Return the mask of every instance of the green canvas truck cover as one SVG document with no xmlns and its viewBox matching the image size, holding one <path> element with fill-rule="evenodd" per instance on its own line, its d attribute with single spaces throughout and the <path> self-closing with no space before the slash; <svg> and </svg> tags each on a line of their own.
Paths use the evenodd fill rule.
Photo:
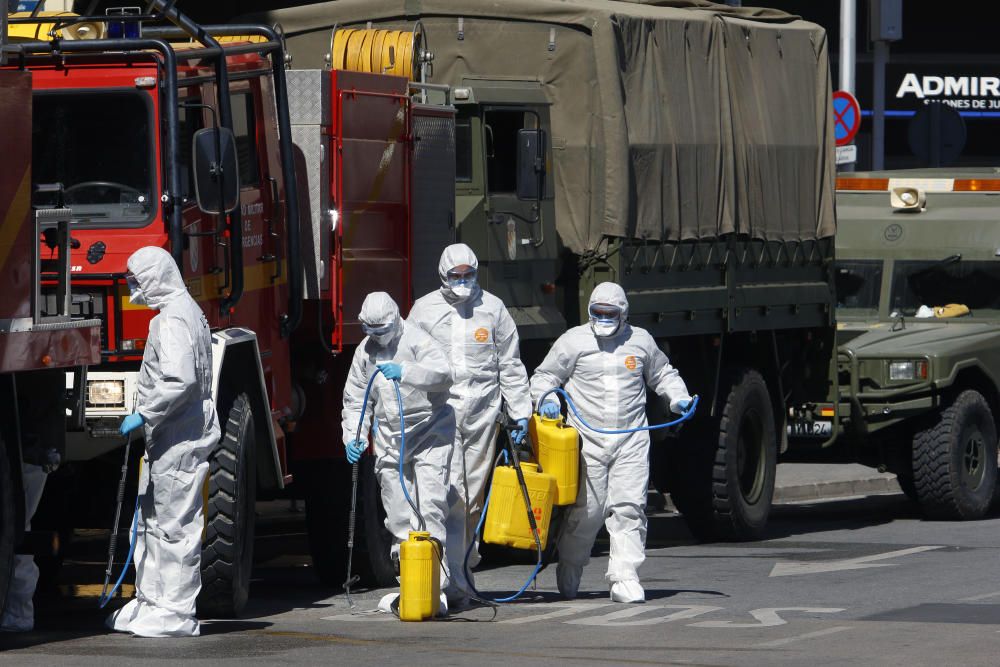
<svg viewBox="0 0 1000 667">
<path fill-rule="evenodd" d="M 833 134 L 827 35 L 821 27 L 776 10 L 732 7 L 697 0 L 646 2 L 593 0 L 338 0 L 265 13 L 261 19 L 282 25 L 295 68 L 323 68 L 333 26 L 409 28 L 419 19 L 434 57 L 432 83 L 474 86 L 477 79 L 534 81 L 541 85 L 551 105 L 551 144 L 557 227 L 563 244 L 578 254 L 594 250 L 605 236 L 630 237 L 656 242 L 711 238 L 734 233 L 772 241 L 807 240 L 832 236 L 835 232 Z"/>
</svg>

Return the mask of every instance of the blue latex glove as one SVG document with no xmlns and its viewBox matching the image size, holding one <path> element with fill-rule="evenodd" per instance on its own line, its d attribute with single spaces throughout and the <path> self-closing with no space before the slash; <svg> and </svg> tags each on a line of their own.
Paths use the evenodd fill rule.
<svg viewBox="0 0 1000 667">
<path fill-rule="evenodd" d="M 678 402 L 677 406 L 681 414 L 686 414 L 692 404 L 692 399 L 685 399 Z"/>
<path fill-rule="evenodd" d="M 517 429 L 512 431 L 511 434 L 514 444 L 520 445 L 521 443 L 527 435 L 528 431 L 529 420 L 525 418 L 517 420 Z"/>
<path fill-rule="evenodd" d="M 124 418 L 120 426 L 119 433 L 124 436 L 143 425 L 144 421 L 143 417 L 137 411 Z"/>
<path fill-rule="evenodd" d="M 353 464 L 358 462 L 367 448 L 367 444 L 359 440 L 355 440 L 345 444 L 346 452 L 346 457 L 349 463 Z"/>
<path fill-rule="evenodd" d="M 386 379 L 399 381 L 402 377 L 402 368 L 400 364 L 393 362 L 386 362 L 377 364 L 377 367 L 381 370 L 383 375 Z"/>
<path fill-rule="evenodd" d="M 546 402 L 541 406 L 540 413 L 542 416 L 548 419 L 557 419 L 561 417 L 561 413 L 559 404 L 552 402 Z"/>
</svg>

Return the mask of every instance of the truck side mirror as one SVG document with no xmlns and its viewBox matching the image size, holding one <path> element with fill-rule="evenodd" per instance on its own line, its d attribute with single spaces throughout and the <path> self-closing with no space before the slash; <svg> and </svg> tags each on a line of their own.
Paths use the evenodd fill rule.
<svg viewBox="0 0 1000 667">
<path fill-rule="evenodd" d="M 194 174 L 195 195 L 199 208 L 206 213 L 220 215 L 228 213 L 237 208 L 239 197 L 239 179 L 236 143 L 232 131 L 227 128 L 204 128 L 196 131 L 193 138 Z"/>
<path fill-rule="evenodd" d="M 545 189 L 545 178 L 546 132 L 541 129 L 520 129 L 518 133 L 517 156 L 517 199 L 539 201 L 544 197 Z"/>
</svg>

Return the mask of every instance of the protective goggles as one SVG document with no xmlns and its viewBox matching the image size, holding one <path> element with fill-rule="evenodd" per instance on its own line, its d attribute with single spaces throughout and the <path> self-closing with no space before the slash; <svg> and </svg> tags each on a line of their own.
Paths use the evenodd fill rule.
<svg viewBox="0 0 1000 667">
<path fill-rule="evenodd" d="M 461 285 L 474 283 L 477 278 L 477 269 L 470 267 L 463 269 L 455 268 L 448 271 L 447 274 L 447 279 L 450 285 Z"/>
<path fill-rule="evenodd" d="M 622 308 L 609 304 L 596 303 L 589 306 L 589 314 L 591 318 L 598 320 L 620 320 L 622 312 Z"/>
<path fill-rule="evenodd" d="M 391 321 L 390 323 L 370 325 L 366 323 L 362 323 L 362 329 L 365 334 L 369 336 L 381 336 L 389 333 L 392 328 L 393 324 Z"/>
<path fill-rule="evenodd" d="M 133 291 L 139 288 L 139 284 L 135 276 L 131 271 L 126 271 L 125 278 L 128 288 Z"/>
</svg>

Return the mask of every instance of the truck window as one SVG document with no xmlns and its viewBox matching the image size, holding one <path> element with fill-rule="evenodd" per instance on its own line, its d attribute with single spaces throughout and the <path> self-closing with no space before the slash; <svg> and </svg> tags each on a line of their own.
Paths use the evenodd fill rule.
<svg viewBox="0 0 1000 667">
<path fill-rule="evenodd" d="M 260 182 L 256 135 L 254 100 L 251 92 L 233 94 L 231 98 L 233 129 L 235 137 L 238 155 L 240 183 L 242 187 L 250 187 L 259 186 Z"/>
<path fill-rule="evenodd" d="M 456 172 L 456 180 L 459 182 L 471 182 L 473 177 L 472 168 L 472 125 L 471 118 L 467 117 L 456 117 L 455 132 Z"/>
<path fill-rule="evenodd" d="M 36 91 L 33 100 L 33 183 L 38 184 L 62 183 L 66 204 L 73 208 L 75 226 L 141 225 L 149 222 L 156 208 L 152 179 L 154 159 L 151 132 L 151 107 L 148 95 L 140 91 L 128 90 L 86 91 Z"/>
<path fill-rule="evenodd" d="M 485 114 L 488 188 L 490 193 L 515 193 L 517 184 L 517 157 L 518 131 L 526 127 L 525 122 L 526 114 L 521 112 L 503 111 L 495 111 Z"/>
<path fill-rule="evenodd" d="M 936 261 L 896 261 L 893 275 L 891 297 L 891 308 L 907 315 L 913 315 L 921 305 L 935 307 L 950 304 L 964 304 L 972 310 L 1000 310 L 1000 261 L 967 261 L 956 255 L 949 258 Z"/>
<path fill-rule="evenodd" d="M 883 262 L 879 260 L 837 260 L 835 271 L 835 281 L 837 301 L 837 308 L 863 310 L 874 313 L 878 311 L 883 271 Z"/>
</svg>

